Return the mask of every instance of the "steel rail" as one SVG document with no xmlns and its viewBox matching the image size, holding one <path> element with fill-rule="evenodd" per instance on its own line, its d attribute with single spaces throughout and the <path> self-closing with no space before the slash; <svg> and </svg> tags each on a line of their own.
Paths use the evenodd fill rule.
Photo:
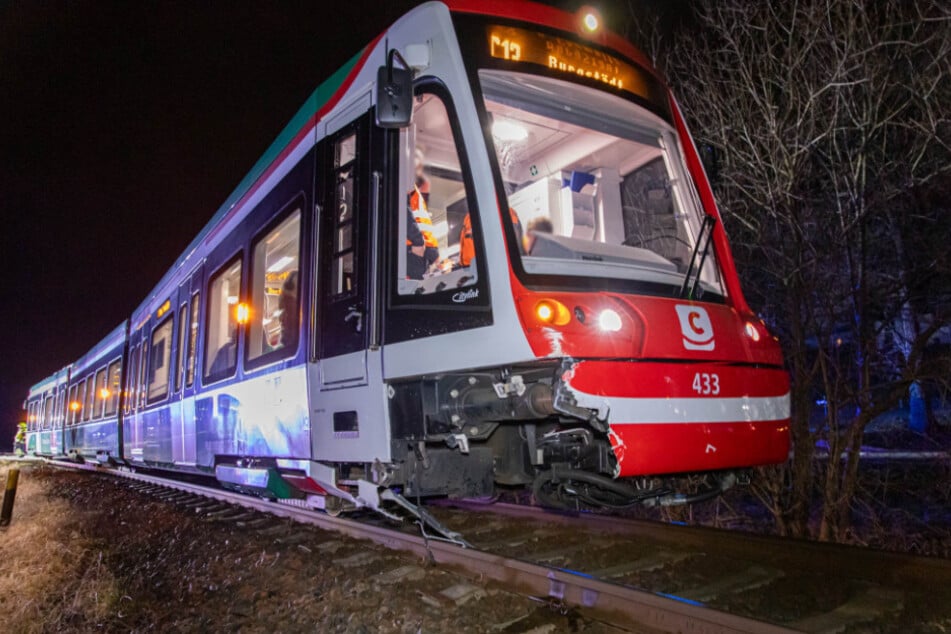
<svg viewBox="0 0 951 634">
<path fill-rule="evenodd" d="M 434 563 L 452 567 L 480 581 L 491 581 L 512 592 L 578 608 L 593 618 L 617 627 L 642 631 L 645 627 L 658 632 L 690 632 L 708 634 L 758 633 L 765 634 L 781 634 L 795 631 L 780 626 L 715 610 L 693 602 L 675 599 L 599 580 L 577 572 L 544 566 L 394 530 L 229 491 L 135 472 L 105 468 L 94 465 L 50 460 L 47 464 L 125 478 L 201 496 L 285 518 L 359 539 L 366 539 L 390 549 L 411 553 Z"/>
<path fill-rule="evenodd" d="M 951 559 L 880 550 L 863 547 L 765 535 L 709 527 L 676 525 L 654 521 L 588 513 L 550 510 L 539 507 L 504 503 L 485 504 L 445 499 L 437 505 L 492 512 L 509 517 L 519 517 L 563 524 L 604 532 L 633 534 L 646 539 L 679 547 L 696 548 L 746 560 L 753 559 L 789 569 L 864 580 L 887 586 L 898 585 L 928 590 L 936 584 L 951 585 Z"/>
</svg>

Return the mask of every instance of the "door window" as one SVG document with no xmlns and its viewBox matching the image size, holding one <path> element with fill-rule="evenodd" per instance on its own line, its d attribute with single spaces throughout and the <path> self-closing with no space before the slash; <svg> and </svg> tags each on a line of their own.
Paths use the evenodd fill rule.
<svg viewBox="0 0 951 634">
<path fill-rule="evenodd" d="M 199 292 L 192 295 L 191 303 L 187 347 L 186 376 L 186 386 L 191 387 L 194 381 L 197 347 L 198 327 L 199 305 Z"/>
<path fill-rule="evenodd" d="M 335 145 L 334 172 L 334 207 L 332 277 L 333 297 L 353 293 L 356 284 L 354 267 L 355 247 L 353 238 L 356 212 L 355 206 L 354 189 L 357 154 L 356 150 L 357 134 L 351 134 L 337 141 Z"/>
<path fill-rule="evenodd" d="M 187 304 L 182 304 L 178 312 L 178 330 L 177 355 L 180 361 L 175 364 L 175 393 L 181 390 L 184 378 L 185 349 L 187 329 Z"/>
<path fill-rule="evenodd" d="M 398 294 L 402 296 L 420 296 L 451 290 L 455 293 L 478 282 L 476 261 L 481 248 L 478 231 L 480 224 L 472 219 L 477 213 L 471 193 L 467 191 L 463 162 L 446 103 L 436 94 L 423 91 L 416 95 L 413 127 L 403 135 L 409 158 L 404 160 L 402 176 L 405 211 L 399 220 L 397 282 Z"/>
</svg>

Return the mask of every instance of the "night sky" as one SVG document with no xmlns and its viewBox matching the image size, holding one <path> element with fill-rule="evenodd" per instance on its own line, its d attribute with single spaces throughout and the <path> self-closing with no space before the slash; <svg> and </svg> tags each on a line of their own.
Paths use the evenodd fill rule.
<svg viewBox="0 0 951 634">
<path fill-rule="evenodd" d="M 68 2 L 0 2 L 0 198 L 3 276 L 0 322 L 0 452 L 9 450 L 28 387 L 82 355 L 132 312 L 216 210 L 318 84 L 416 2 L 400 0 L 328 3 L 302 2 L 110 2 L 83 0 Z M 607 22 L 626 19 L 626 2 L 602 5 Z M 583 2 L 549 2 L 574 10 Z"/>
</svg>

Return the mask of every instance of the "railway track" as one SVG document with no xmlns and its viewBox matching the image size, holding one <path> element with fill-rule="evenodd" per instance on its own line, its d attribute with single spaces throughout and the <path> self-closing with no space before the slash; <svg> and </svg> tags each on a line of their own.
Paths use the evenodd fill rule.
<svg viewBox="0 0 951 634">
<path fill-rule="evenodd" d="M 234 522 L 252 528 L 269 527 L 267 514 L 366 540 L 456 569 L 479 582 L 490 582 L 507 591 L 542 600 L 559 609 L 576 608 L 588 618 L 623 629 L 658 632 L 815 632 L 945 630 L 950 624 L 951 561 L 707 529 L 674 526 L 593 514 L 556 513 L 537 508 L 505 504 L 481 505 L 453 502 L 428 508 L 451 528 L 462 531 L 475 548 L 468 549 L 388 526 L 329 515 L 293 505 L 269 501 L 198 484 L 164 479 L 145 474 L 53 461 L 53 465 L 117 476 L 142 493 L 201 513 L 210 520 Z M 475 509 L 480 521 L 472 522 Z"/>
<path fill-rule="evenodd" d="M 474 510 L 493 518 L 478 529 L 465 533 L 474 546 L 504 555 L 514 553 L 526 560 L 577 571 L 599 578 L 764 621 L 776 622 L 796 631 L 815 632 L 886 631 L 946 631 L 951 624 L 951 560 L 706 528 L 680 526 L 587 513 L 561 513 L 534 507 L 499 503 L 487 505 L 450 501 L 431 511 L 452 530 L 464 526 Z"/>
<path fill-rule="evenodd" d="M 104 469 L 94 465 L 49 461 L 54 466 L 82 470 L 123 479 L 138 492 L 155 497 L 162 501 L 195 510 L 214 520 L 239 522 L 252 528 L 264 525 L 264 514 L 285 518 L 322 529 L 373 542 L 388 548 L 410 553 L 433 563 L 462 571 L 464 575 L 483 583 L 488 582 L 508 591 L 546 601 L 554 607 L 563 609 L 576 608 L 586 617 L 621 629 L 642 632 L 699 632 L 710 633 L 759 632 L 766 634 L 788 632 L 792 630 L 761 621 L 712 609 L 704 605 L 630 587 L 560 567 L 527 561 L 521 558 L 477 548 L 467 548 L 385 526 L 338 517 L 289 504 L 270 501 L 199 484 L 165 479 L 142 473 Z"/>
</svg>

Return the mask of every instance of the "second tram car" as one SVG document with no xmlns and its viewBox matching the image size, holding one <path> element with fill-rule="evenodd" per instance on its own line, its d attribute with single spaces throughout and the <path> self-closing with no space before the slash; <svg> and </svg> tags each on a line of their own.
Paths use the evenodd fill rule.
<svg viewBox="0 0 951 634">
<path fill-rule="evenodd" d="M 446 1 L 424 3 L 400 19 L 322 84 L 129 320 L 83 358 L 32 389 L 28 399 L 31 447 L 43 454 L 65 453 L 115 463 L 213 475 L 228 487 L 333 510 L 394 503 L 415 512 L 409 500 L 424 496 L 489 496 L 500 486 L 530 486 L 544 504 L 601 506 L 692 501 L 678 491 L 670 474 L 711 474 L 709 495 L 733 484 L 735 469 L 784 461 L 788 453 L 789 386 L 778 344 L 746 304 L 712 194 L 679 108 L 660 77 L 631 45 L 587 19 L 529 2 Z"/>
</svg>

